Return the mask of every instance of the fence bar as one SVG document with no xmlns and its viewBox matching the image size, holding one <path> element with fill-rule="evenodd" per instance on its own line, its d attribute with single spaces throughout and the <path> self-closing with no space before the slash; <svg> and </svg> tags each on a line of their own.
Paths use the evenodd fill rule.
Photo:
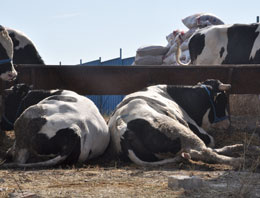
<svg viewBox="0 0 260 198">
<path fill-rule="evenodd" d="M 22 83 L 33 84 L 36 89 L 52 89 L 57 88 L 73 90 L 81 94 L 95 95 L 126 94 L 139 90 L 149 85 L 158 84 L 192 85 L 198 82 L 211 78 L 218 79 L 225 83 L 232 83 L 232 88 L 231 93 L 244 94 L 256 94 L 260 93 L 260 65 L 238 65 L 196 66 L 114 66 L 57 66 L 21 65 L 17 65 L 18 76 L 17 83 Z M 12 85 L 12 83 L 5 83 L 1 82 L 1 87 L 7 87 Z"/>
</svg>

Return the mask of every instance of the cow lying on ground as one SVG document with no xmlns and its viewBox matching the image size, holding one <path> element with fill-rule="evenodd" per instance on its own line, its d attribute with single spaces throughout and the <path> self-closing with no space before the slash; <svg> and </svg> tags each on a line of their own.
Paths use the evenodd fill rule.
<svg viewBox="0 0 260 198">
<path fill-rule="evenodd" d="M 229 125 L 226 108 L 227 100 L 225 92 L 232 86 L 224 84 L 217 80 L 208 80 L 193 86 L 181 86 L 161 85 L 151 86 L 144 90 L 136 92 L 126 96 L 123 101 L 119 104 L 110 119 L 108 124 L 111 136 L 111 147 L 120 157 L 129 159 L 135 163 L 141 165 L 158 165 L 173 162 L 177 162 L 184 157 L 207 162 L 228 164 L 234 166 L 239 166 L 243 159 L 224 156 L 227 154 L 242 147 L 242 144 L 229 146 L 219 149 L 215 149 L 209 148 L 214 146 L 214 140 L 202 127 L 216 124 L 220 127 L 227 128 Z"/>
<path fill-rule="evenodd" d="M 34 90 L 28 91 L 25 85 L 17 85 L 10 89 L 4 99 L 5 103 L 4 107 L 5 117 L 12 122 L 14 118 L 13 115 L 19 116 L 14 123 L 15 138 L 15 142 L 12 148 L 8 151 L 8 155 L 12 155 L 13 163 L 3 164 L 3 167 L 44 167 L 53 166 L 59 164 L 72 164 L 78 162 L 84 162 L 89 159 L 99 156 L 104 152 L 109 142 L 110 137 L 107 125 L 94 103 L 87 98 L 71 91 L 65 90 L 56 90 L 46 91 Z M 45 95 L 45 100 L 37 101 Z M 9 106 L 12 101 L 14 106 Z M 26 106 L 30 106 L 22 112 Z M 34 105 L 31 103 L 37 103 Z"/>
<path fill-rule="evenodd" d="M 176 59 L 179 65 L 187 65 L 191 64 L 196 65 L 210 65 L 233 64 L 260 64 L 260 24 L 237 24 L 233 25 L 219 25 L 207 27 L 196 31 L 191 37 L 189 41 L 189 50 L 191 59 L 189 63 L 186 64 L 181 61 L 179 57 L 181 57 L 180 44 L 182 39 L 181 35 L 177 40 L 178 48 L 176 55 Z M 230 112 L 232 116 L 232 121 L 236 120 L 234 116 L 240 116 L 244 115 L 248 117 L 248 120 L 244 119 L 245 121 L 244 127 L 250 130 L 255 130 L 258 121 L 257 117 L 260 113 L 259 106 L 260 108 L 259 95 L 245 94 L 241 95 L 237 94 L 232 94 L 229 96 L 230 106 Z M 237 126 L 232 124 L 233 127 L 237 128 Z M 242 104 L 243 108 L 240 108 Z"/>
<path fill-rule="evenodd" d="M 13 45 L 13 51 L 14 49 L 13 58 L 13 63 L 16 64 L 44 64 L 44 62 L 38 52 L 36 47 L 29 37 L 27 36 L 23 33 L 17 30 L 10 28 L 6 28 L 11 39 L 12 39 Z"/>
<path fill-rule="evenodd" d="M 232 25 L 221 25 L 211 26 L 200 29 L 193 34 L 189 41 L 189 50 L 191 59 L 189 63 L 185 64 L 180 61 L 181 54 L 180 47 L 181 41 L 181 37 L 177 40 L 178 46 L 178 50 L 176 50 L 176 60 L 179 65 L 187 65 L 189 64 L 200 65 L 235 64 L 255 64 L 260 63 L 260 24 L 236 24 Z"/>
<path fill-rule="evenodd" d="M 21 115 L 23 111 L 29 107 L 38 103 L 42 100 L 50 96 L 56 95 L 60 95 L 61 90 L 32 90 L 32 86 L 29 86 L 25 84 L 15 84 L 14 86 L 9 89 L 4 90 L 3 96 L 3 100 L 1 105 L 3 106 L 1 124 L 1 129 L 5 131 L 9 131 L 14 130 L 14 124 L 17 118 Z"/>
<path fill-rule="evenodd" d="M 4 27 L 0 25 L 0 79 L 4 80 L 5 81 L 11 81 L 15 79 L 17 75 L 17 73 L 13 65 L 13 44 L 11 39 L 8 34 L 8 33 Z"/>
</svg>

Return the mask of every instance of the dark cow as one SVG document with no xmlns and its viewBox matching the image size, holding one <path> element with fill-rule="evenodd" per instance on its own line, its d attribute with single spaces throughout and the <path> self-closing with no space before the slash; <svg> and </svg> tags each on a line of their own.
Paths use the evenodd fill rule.
<svg viewBox="0 0 260 198">
<path fill-rule="evenodd" d="M 237 147 L 241 148 L 243 145 L 228 146 L 221 149 L 215 149 L 209 148 L 214 146 L 214 140 L 202 127 L 217 123 L 219 127 L 227 128 L 229 125 L 226 108 L 227 102 L 225 91 L 230 89 L 230 85 L 224 84 L 217 80 L 208 80 L 193 86 L 181 86 L 161 85 L 151 86 L 144 90 L 136 92 L 126 96 L 123 101 L 119 104 L 110 119 L 108 124 L 111 135 L 111 147 L 117 154 L 123 158 L 128 158 L 135 163 L 141 165 L 158 165 L 173 162 L 178 162 L 183 157 L 215 163 L 222 163 L 234 166 L 240 166 L 241 158 L 234 158 L 223 155 L 231 151 Z"/>
<path fill-rule="evenodd" d="M 53 166 L 59 164 L 72 164 L 78 162 L 84 162 L 89 159 L 96 157 L 102 154 L 108 145 L 110 137 L 107 125 L 94 103 L 87 98 L 72 91 L 64 90 L 52 90 L 48 91 L 34 90 L 29 91 L 28 87 L 21 85 L 17 85 L 9 90 L 4 100 L 6 105 L 4 110 L 6 118 L 12 123 L 14 118 L 19 116 L 14 124 L 15 138 L 15 142 L 13 146 L 8 152 L 8 156 L 12 157 L 13 162 L 1 165 L 4 167 L 44 167 Z M 46 98 L 38 102 L 43 96 Z M 13 107 L 9 106 L 13 101 Z M 35 103 L 35 105 L 29 105 Z M 25 107 L 26 109 L 22 112 Z"/>
<path fill-rule="evenodd" d="M 260 63 L 260 24 L 236 24 L 232 25 L 221 25 L 211 26 L 200 29 L 194 33 L 191 37 L 189 41 L 190 62 L 186 64 L 182 63 L 180 60 L 181 53 L 180 50 L 176 50 L 176 60 L 178 64 L 183 65 L 193 64 L 196 65 L 207 65 L 230 64 L 255 64 Z M 179 47 L 180 46 L 182 38 L 179 38 L 177 43 Z"/>
<path fill-rule="evenodd" d="M 14 129 L 14 124 L 17 118 L 21 115 L 23 111 L 29 107 L 38 103 L 42 100 L 50 96 L 60 94 L 61 90 L 32 90 L 32 86 L 29 86 L 25 84 L 17 84 L 15 85 L 9 89 L 4 90 L 3 94 L 3 98 L 1 106 L 2 106 L 2 112 L 1 129 L 5 131 L 9 131 Z"/>
<path fill-rule="evenodd" d="M 13 44 L 13 51 L 14 49 L 13 58 L 13 63 L 16 64 L 44 64 L 44 62 L 38 52 L 36 47 L 29 37 L 27 36 L 23 33 L 17 30 L 10 28 L 6 27 L 6 31 L 7 30 L 9 35 L 12 40 Z"/>
<path fill-rule="evenodd" d="M 4 80 L 5 81 L 11 81 L 15 79 L 17 75 L 17 73 L 13 65 L 13 44 L 11 39 L 8 34 L 8 33 L 4 27 L 0 25 L 0 79 Z"/>
</svg>

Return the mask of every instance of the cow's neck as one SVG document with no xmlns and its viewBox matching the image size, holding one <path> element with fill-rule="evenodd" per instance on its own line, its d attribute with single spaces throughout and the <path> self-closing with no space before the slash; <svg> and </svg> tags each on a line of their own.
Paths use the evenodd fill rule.
<svg viewBox="0 0 260 198">
<path fill-rule="evenodd" d="M 204 89 L 204 88 L 198 86 L 194 87 L 184 87 L 168 86 L 167 89 L 168 94 L 172 97 L 177 104 L 181 106 L 196 123 L 200 126 L 202 126 L 202 123 L 203 117 L 209 108 L 211 107 L 209 97 Z"/>
</svg>

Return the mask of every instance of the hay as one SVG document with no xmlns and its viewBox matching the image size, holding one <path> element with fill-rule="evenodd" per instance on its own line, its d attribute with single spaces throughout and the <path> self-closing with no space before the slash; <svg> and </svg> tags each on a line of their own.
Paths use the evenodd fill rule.
<svg viewBox="0 0 260 198">
<path fill-rule="evenodd" d="M 233 116 L 244 116 L 248 115 L 253 116 L 259 116 L 260 114 L 260 100 L 258 95 L 248 94 L 238 95 L 240 94 L 232 94 L 229 96 L 230 114 Z"/>
<path fill-rule="evenodd" d="M 26 198 L 47 197 L 51 198 L 54 197 L 118 197 L 193 197 L 236 197 L 238 191 L 233 189 L 226 189 L 226 191 L 210 188 L 197 189 L 190 191 L 182 189 L 173 190 L 168 187 L 168 176 L 180 174 L 187 175 L 197 175 L 204 179 L 216 184 L 220 182 L 230 182 L 232 178 L 239 180 L 236 176 L 223 177 L 223 174 L 233 169 L 230 166 L 218 164 L 208 164 L 201 162 L 197 162 L 191 161 L 178 164 L 169 164 L 164 166 L 152 167 L 139 167 L 131 163 L 123 163 L 119 161 L 114 161 L 104 162 L 102 159 L 90 160 L 87 165 L 78 165 L 74 167 L 47 169 L 29 169 L 25 170 L 21 169 L 0 169 L 0 197 L 22 197 Z M 216 140 L 218 148 L 230 144 L 249 142 L 253 144 L 260 144 L 259 136 L 253 133 L 253 137 L 244 131 L 235 131 L 231 132 L 223 131 L 214 131 L 212 134 Z M 7 132 L 4 143 L 0 145 L 1 154 L 13 143 L 13 132 Z M 244 193 L 248 192 L 248 188 L 243 187 Z M 253 170 L 260 172 L 259 168 Z"/>
</svg>

